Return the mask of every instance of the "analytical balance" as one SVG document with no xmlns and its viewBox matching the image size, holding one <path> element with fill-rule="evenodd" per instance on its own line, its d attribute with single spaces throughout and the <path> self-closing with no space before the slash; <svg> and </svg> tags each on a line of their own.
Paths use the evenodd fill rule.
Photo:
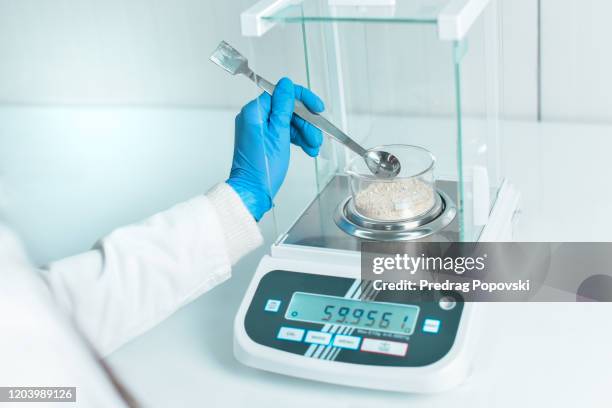
<svg viewBox="0 0 612 408">
<path fill-rule="evenodd" d="M 433 209 L 406 223 L 374 223 L 354 210 L 349 178 L 345 170 L 352 157 L 328 140 L 317 161 L 313 177 L 319 191 L 260 262 L 236 316 L 234 326 L 234 352 L 239 361 L 253 367 L 292 376 L 345 385 L 406 392 L 437 392 L 453 388 L 466 378 L 478 341 L 479 305 L 463 302 L 461 294 L 453 292 L 381 292 L 374 289 L 371 282 L 360 279 L 360 244 L 366 240 L 483 241 L 511 241 L 518 212 L 519 194 L 503 177 L 498 137 L 498 17 L 496 0 L 398 0 L 389 6 L 339 5 L 323 0 L 262 0 L 241 15 L 243 34 L 253 38 L 254 48 L 278 31 L 286 40 L 295 34 L 296 42 L 303 47 L 307 84 L 327 102 L 326 115 L 367 147 L 398 143 L 424 147 L 438 159 Z"/>
</svg>

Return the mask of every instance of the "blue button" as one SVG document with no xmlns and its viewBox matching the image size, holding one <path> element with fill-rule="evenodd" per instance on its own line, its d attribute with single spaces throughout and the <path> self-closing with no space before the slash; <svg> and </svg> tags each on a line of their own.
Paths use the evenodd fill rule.
<svg viewBox="0 0 612 408">
<path fill-rule="evenodd" d="M 309 330 L 306 335 L 305 342 L 307 343 L 323 345 L 327 345 L 331 342 L 332 335 L 331 333 Z"/>
<path fill-rule="evenodd" d="M 305 330 L 297 328 L 285 327 L 281 327 L 277 335 L 277 339 L 290 341 L 301 342 L 305 332 Z"/>
<path fill-rule="evenodd" d="M 345 348 L 347 349 L 358 350 L 361 339 L 360 337 L 344 335 L 337 334 L 334 338 L 333 343 L 333 347 Z"/>
<path fill-rule="evenodd" d="M 440 320 L 432 319 L 425 319 L 422 330 L 427 333 L 437 334 L 439 331 L 441 323 Z"/>
<path fill-rule="evenodd" d="M 280 308 L 281 302 L 280 300 L 272 299 L 268 299 L 266 303 L 265 308 L 264 310 L 268 312 L 278 312 L 279 308 Z"/>
</svg>

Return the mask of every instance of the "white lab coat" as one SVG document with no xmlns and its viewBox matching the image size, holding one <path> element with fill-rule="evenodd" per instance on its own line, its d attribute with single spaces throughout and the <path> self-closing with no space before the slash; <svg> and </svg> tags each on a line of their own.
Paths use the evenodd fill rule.
<svg viewBox="0 0 612 408">
<path fill-rule="evenodd" d="M 127 405 L 110 380 L 112 376 L 99 364 L 98 357 L 106 355 L 131 339 L 156 325 L 179 308 L 230 277 L 231 266 L 247 253 L 262 243 L 262 237 L 256 224 L 236 193 L 223 182 L 204 195 L 178 205 L 137 224 L 118 229 L 102 240 L 90 251 L 56 262 L 38 270 L 29 265 L 18 240 L 7 228 L 0 225 L 0 386 L 77 386 L 77 406 L 119 407 Z"/>
</svg>

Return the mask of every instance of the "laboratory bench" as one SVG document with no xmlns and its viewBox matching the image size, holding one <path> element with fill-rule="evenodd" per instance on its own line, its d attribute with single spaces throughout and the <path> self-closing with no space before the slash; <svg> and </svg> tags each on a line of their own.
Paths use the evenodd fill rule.
<svg viewBox="0 0 612 408">
<path fill-rule="evenodd" d="M 527 407 L 554 406 L 609 407 L 612 402 L 612 348 L 611 304 L 571 303 L 502 303 L 485 305 L 484 329 L 470 377 L 462 386 L 441 394 L 421 395 L 367 390 L 307 381 L 256 370 L 237 363 L 232 352 L 232 327 L 235 314 L 258 261 L 269 249 L 264 246 L 236 265 L 231 279 L 182 309 L 154 329 L 125 345 L 108 358 L 115 372 L 145 406 L 156 407 L 341 407 Z M 225 177 L 230 165 L 233 111 L 188 109 L 64 108 L 14 108 L 0 109 L 0 173 L 4 179 L 4 201 L 10 205 L 8 215 L 25 240 L 35 262 L 41 263 L 85 250 L 99 237 L 122 224 L 137 220 L 197 194 Z M 612 219 L 609 215 L 612 190 L 601 177 L 609 175 L 609 153 L 612 149 L 612 126 L 565 123 L 504 122 L 502 148 L 506 176 L 521 191 L 521 217 L 516 239 L 523 241 L 609 241 L 612 233 Z M 302 155 L 295 154 L 286 186 L 277 201 L 278 213 L 262 221 L 268 246 L 307 203 L 317 189 L 309 179 L 313 163 Z"/>
</svg>

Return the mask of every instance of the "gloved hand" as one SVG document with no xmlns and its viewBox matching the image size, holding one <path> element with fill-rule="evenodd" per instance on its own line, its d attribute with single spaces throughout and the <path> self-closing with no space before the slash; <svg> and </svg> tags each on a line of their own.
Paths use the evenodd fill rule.
<svg viewBox="0 0 612 408">
<path fill-rule="evenodd" d="M 305 153 L 312 157 L 316 157 L 323 140 L 321 131 L 293 114 L 294 102 L 296 98 L 304 103 L 307 108 L 313 112 L 318 113 L 324 111 L 324 105 L 320 98 L 306 88 L 293 84 L 289 78 L 283 78 L 278 83 L 272 96 L 265 93 L 243 107 L 235 122 L 235 140 L 233 161 L 230 176 L 227 182 L 239 195 L 250 212 L 257 221 L 272 207 L 274 198 L 285 178 L 289 166 L 290 150 L 290 143 L 300 146 Z"/>
</svg>

